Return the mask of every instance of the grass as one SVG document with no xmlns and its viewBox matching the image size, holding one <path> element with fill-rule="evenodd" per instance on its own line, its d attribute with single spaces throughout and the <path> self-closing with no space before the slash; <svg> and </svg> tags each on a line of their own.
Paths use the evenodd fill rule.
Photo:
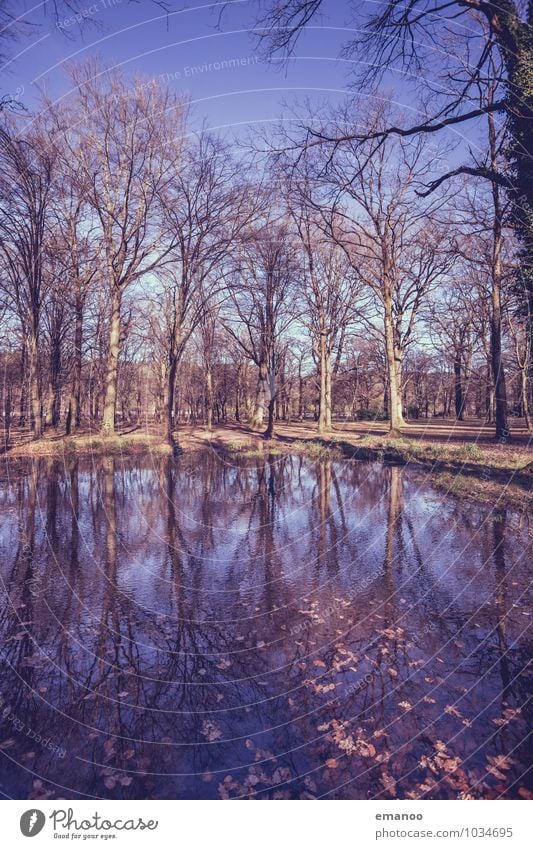
<svg viewBox="0 0 533 849">
<path fill-rule="evenodd" d="M 313 440 L 298 440 L 291 444 L 289 451 L 297 453 L 302 453 L 309 457 L 317 460 L 332 459 L 340 459 L 343 455 L 342 447 L 334 440 L 325 441 Z"/>
<path fill-rule="evenodd" d="M 102 454 L 134 454 L 144 452 L 156 453 L 162 455 L 170 454 L 172 450 L 168 444 L 162 441 L 158 435 L 139 432 L 134 432 L 106 437 L 95 435 L 68 436 L 51 439 L 42 439 L 24 443 L 9 451 L 13 456 L 32 456 L 59 457 L 67 455 Z"/>
</svg>

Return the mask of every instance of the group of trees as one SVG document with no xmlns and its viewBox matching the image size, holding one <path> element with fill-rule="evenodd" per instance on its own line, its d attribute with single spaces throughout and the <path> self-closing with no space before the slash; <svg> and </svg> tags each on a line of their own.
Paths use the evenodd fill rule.
<svg viewBox="0 0 533 849">
<path fill-rule="evenodd" d="M 517 187 L 527 185 L 527 104 L 518 92 L 526 63 L 521 53 L 514 63 L 499 31 L 506 27 L 528 52 L 518 11 L 511 27 L 511 1 L 495 19 L 484 0 L 458 0 L 445 6 L 452 20 L 473 8 L 484 14 L 477 65 L 467 64 L 458 100 L 433 103 L 438 111 L 414 127 L 379 100 L 363 108 L 352 99 L 317 118 L 305 113 L 288 131 L 282 124 L 258 151 L 236 157 L 227 141 L 206 131 L 193 132 L 187 102 L 158 83 L 129 79 L 94 62 L 72 68 L 70 96 L 54 104 L 45 98 L 34 115 L 3 109 L 0 131 L 0 318 L 2 322 L 3 418 L 7 439 L 12 426 L 28 427 L 36 439 L 49 427 L 73 433 L 84 425 L 112 436 L 119 422 L 156 420 L 174 445 L 178 420 L 245 420 L 272 437 L 276 419 L 315 417 L 319 433 L 331 430 L 333 416 L 387 418 L 392 433 L 401 429 L 406 416 L 475 414 L 495 423 L 497 437 L 509 437 L 508 406 L 530 424 L 531 296 L 529 206 Z M 367 25 L 366 48 L 382 69 L 396 55 L 409 67 L 421 61 L 415 33 L 425 24 L 440 32 L 430 13 L 434 4 L 390 2 Z M 477 160 L 434 178 L 435 162 L 442 162 L 450 152 L 435 140 L 444 126 L 471 120 L 474 111 L 484 122 Z M 286 49 L 320 4 L 288 2 L 275 7 L 294 26 L 263 32 L 269 50 Z M 475 87 L 478 106 L 465 113 Z"/>
</svg>

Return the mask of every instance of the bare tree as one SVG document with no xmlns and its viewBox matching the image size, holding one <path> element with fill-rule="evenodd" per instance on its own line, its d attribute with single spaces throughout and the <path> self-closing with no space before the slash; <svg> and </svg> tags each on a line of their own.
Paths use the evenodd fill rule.
<svg viewBox="0 0 533 849">
<path fill-rule="evenodd" d="M 162 320 L 165 356 L 164 371 L 166 386 L 165 398 L 167 439 L 174 445 L 175 415 L 175 395 L 177 371 L 187 343 L 212 299 L 220 290 L 228 270 L 227 263 L 242 229 L 247 226 L 253 207 L 245 185 L 240 177 L 240 168 L 232 158 L 227 146 L 206 132 L 190 140 L 183 154 L 183 163 L 164 193 L 164 212 L 166 229 L 172 245 L 169 256 L 171 261 L 163 278 L 163 308 Z"/>
<path fill-rule="evenodd" d="M 46 264 L 51 193 L 53 185 L 54 153 L 37 126 L 25 126 L 15 120 L 8 120 L 0 129 L 0 244 L 5 276 L 0 284 L 20 322 L 24 338 L 24 347 L 27 363 L 32 435 L 39 439 L 43 430 L 39 351 L 43 312 L 49 279 Z"/>
<path fill-rule="evenodd" d="M 282 351 L 282 339 L 294 318 L 294 283 L 297 271 L 296 253 L 287 221 L 278 220 L 273 214 L 256 225 L 243 242 L 237 269 L 230 286 L 232 309 L 225 326 L 248 357 L 254 362 L 258 369 L 258 378 L 254 411 L 251 422 L 253 429 L 260 429 L 263 425 L 265 404 L 269 404 L 265 438 L 272 438 L 274 431 L 274 413 Z"/>
<path fill-rule="evenodd" d="M 168 257 L 172 244 L 166 239 L 161 211 L 161 197 L 175 176 L 180 154 L 185 112 L 184 104 L 157 85 L 136 80 L 132 89 L 122 76 L 92 63 L 71 70 L 72 79 L 77 88 L 65 120 L 65 111 L 58 112 L 57 127 L 64 130 L 62 139 L 80 175 L 80 186 L 99 226 L 102 249 L 102 261 L 109 291 L 110 313 L 104 401 L 101 427 L 103 435 L 112 435 L 115 430 L 118 367 L 121 341 L 122 303 L 125 291 L 137 281 L 159 268 Z"/>
<path fill-rule="evenodd" d="M 416 191 L 429 167 L 429 152 L 422 138 L 409 144 L 391 138 L 376 151 L 349 140 L 330 149 L 322 148 L 315 167 L 317 178 L 323 186 L 325 200 L 321 208 L 322 216 L 332 239 L 342 247 L 359 277 L 373 294 L 382 329 L 387 365 L 390 429 L 396 433 L 404 423 L 402 404 L 402 363 L 407 345 L 412 341 L 417 316 L 421 305 L 431 289 L 447 272 L 454 260 L 453 241 L 437 223 L 437 215 L 445 202 L 441 196 L 429 202 L 419 199 Z M 382 126 L 386 117 L 379 108 L 368 117 L 372 126 Z M 334 122 L 346 124 L 349 116 L 343 111 L 334 118 Z M 367 320 L 374 332 L 379 332 L 378 324 Z"/>
<path fill-rule="evenodd" d="M 330 431 L 332 426 L 332 356 L 340 357 L 347 328 L 357 315 L 362 287 L 358 272 L 348 260 L 345 253 L 340 247 L 325 236 L 320 224 L 320 218 L 315 209 L 305 201 L 305 196 L 291 198 L 290 211 L 299 239 L 303 256 L 302 322 L 309 332 L 312 340 L 313 352 L 318 364 L 319 396 L 319 414 L 317 428 L 319 433 Z"/>
</svg>

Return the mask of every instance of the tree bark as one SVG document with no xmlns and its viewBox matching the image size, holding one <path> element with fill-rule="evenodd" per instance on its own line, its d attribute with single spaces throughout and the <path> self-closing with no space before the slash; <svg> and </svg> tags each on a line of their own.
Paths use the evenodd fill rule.
<svg viewBox="0 0 533 849">
<path fill-rule="evenodd" d="M 74 348 L 74 354 L 71 391 L 67 418 L 66 433 L 69 434 L 74 432 L 80 427 L 80 404 L 82 361 L 83 327 L 83 312 L 82 305 L 77 297 L 75 311 Z"/>
<path fill-rule="evenodd" d="M 206 385 L 205 392 L 206 390 L 206 428 L 211 431 L 213 428 L 213 383 L 211 367 L 207 366 L 205 375 Z"/>
<path fill-rule="evenodd" d="M 502 321 L 501 298 L 502 264 L 501 258 L 502 246 L 502 209 L 499 186 L 492 182 L 492 190 L 494 210 L 492 258 L 491 293 L 491 324 L 490 333 L 492 373 L 494 390 L 496 438 L 509 438 L 506 386 L 504 368 L 502 357 Z M 492 168 L 497 169 L 497 158 L 496 135 L 493 115 L 488 116 L 489 126 L 489 139 Z"/>
<path fill-rule="evenodd" d="M 167 441 L 170 445 L 174 445 L 174 439 L 173 435 L 175 427 L 175 403 L 176 379 L 178 362 L 177 357 L 171 356 L 167 371 L 166 407 L 166 437 Z"/>
<path fill-rule="evenodd" d="M 263 427 L 263 423 L 267 377 L 268 377 L 267 373 L 266 364 L 262 363 L 259 367 L 259 372 L 255 400 L 255 404 L 250 423 L 251 428 L 255 430 L 259 430 Z"/>
<path fill-rule="evenodd" d="M 328 346 L 328 342 L 326 333 L 321 333 L 319 344 L 319 415 L 317 427 L 317 431 L 321 434 L 330 431 L 332 426 L 331 415 L 331 355 Z"/>
<path fill-rule="evenodd" d="M 390 291 L 384 292 L 384 301 L 385 319 L 384 323 L 385 335 L 385 342 L 389 390 L 389 428 L 392 433 L 399 431 L 401 427 L 405 425 L 403 417 L 401 398 L 401 388 L 399 381 L 401 378 L 401 364 L 395 348 L 394 331 L 392 309 L 392 297 Z"/>
<path fill-rule="evenodd" d="M 34 439 L 39 439 L 42 435 L 43 431 L 42 412 L 42 405 L 38 365 L 38 352 L 37 339 L 35 334 L 31 334 L 28 343 L 28 356 L 29 384 L 30 404 L 31 424 L 32 434 Z"/>
<path fill-rule="evenodd" d="M 528 389 L 528 363 L 526 359 L 525 365 L 521 368 L 521 395 L 522 411 L 528 433 L 533 430 L 531 416 L 529 408 Z"/>
<path fill-rule="evenodd" d="M 102 435 L 111 437 L 115 432 L 115 419 L 117 392 L 118 368 L 120 349 L 121 319 L 121 308 L 122 292 L 114 286 L 112 298 L 111 318 L 109 332 L 109 346 L 107 354 L 104 403 L 101 428 Z"/>
<path fill-rule="evenodd" d="M 454 381 L 455 403 L 455 410 L 456 418 L 459 422 L 464 420 L 464 395 L 463 391 L 461 370 L 462 366 L 460 352 L 456 352 L 454 359 Z"/>
<path fill-rule="evenodd" d="M 271 439 L 274 434 L 274 415 L 276 399 L 276 378 L 272 369 L 268 374 L 268 388 L 269 392 L 268 409 L 267 427 L 264 434 L 265 438 Z"/>
</svg>

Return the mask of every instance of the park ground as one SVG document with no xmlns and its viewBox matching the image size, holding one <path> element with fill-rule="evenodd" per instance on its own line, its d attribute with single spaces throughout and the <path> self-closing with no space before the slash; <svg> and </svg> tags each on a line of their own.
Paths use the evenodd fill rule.
<svg viewBox="0 0 533 849">
<path fill-rule="evenodd" d="M 319 459 L 344 459 L 377 460 L 418 466 L 426 471 L 431 481 L 438 487 L 457 497 L 517 508 L 524 513 L 531 505 L 533 473 L 533 435 L 528 433 L 522 420 L 511 420 L 511 434 L 508 440 L 495 440 L 493 427 L 476 420 L 462 422 L 436 418 L 407 423 L 400 436 L 393 438 L 387 434 L 387 424 L 379 422 L 335 422 L 330 433 L 318 435 L 315 422 L 277 423 L 274 439 L 267 440 L 243 424 L 234 422 L 218 426 L 209 431 L 202 425 L 180 425 L 176 435 L 181 450 L 190 451 L 204 448 L 244 456 L 251 456 L 266 453 L 303 453 Z M 62 457 L 90 455 L 133 455 L 141 453 L 170 454 L 172 450 L 154 424 L 119 430 L 115 436 L 104 438 L 96 432 L 85 432 L 69 437 L 51 432 L 39 441 L 32 441 L 28 432 L 12 430 L 8 446 L 3 440 L 3 459 L 15 462 L 32 457 Z"/>
</svg>

